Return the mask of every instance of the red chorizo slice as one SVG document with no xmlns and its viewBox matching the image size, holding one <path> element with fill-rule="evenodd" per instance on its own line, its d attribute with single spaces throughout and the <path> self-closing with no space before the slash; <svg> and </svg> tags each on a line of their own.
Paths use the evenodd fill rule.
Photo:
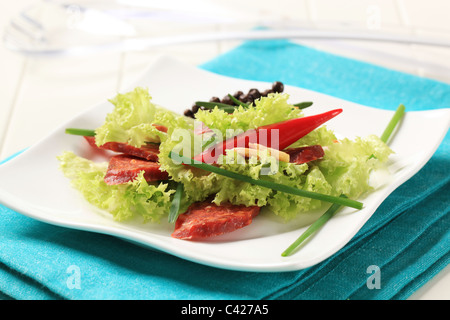
<svg viewBox="0 0 450 320">
<path fill-rule="evenodd" d="M 84 137 L 87 141 L 92 147 L 117 152 L 123 153 L 134 156 L 151 161 L 158 161 L 159 149 L 159 145 L 151 143 L 150 144 L 146 144 L 138 148 L 125 143 L 115 142 L 108 142 L 98 147 L 95 143 L 95 137 L 89 136 Z"/>
<path fill-rule="evenodd" d="M 104 180 L 108 185 L 124 184 L 135 179 L 141 171 L 144 171 L 144 178 L 148 181 L 168 180 L 168 176 L 167 172 L 161 171 L 158 163 L 127 155 L 117 155 L 112 157 L 111 157 L 107 171 Z"/>
<path fill-rule="evenodd" d="M 314 146 L 309 146 L 297 148 L 291 148 L 283 150 L 285 152 L 289 154 L 290 156 L 290 161 L 291 163 L 300 164 L 306 163 L 311 161 L 316 160 L 323 158 L 324 154 L 323 148 L 319 145 L 312 145 Z"/>
<path fill-rule="evenodd" d="M 138 148 L 125 143 L 111 142 L 107 142 L 101 146 L 101 148 L 130 155 L 144 159 L 155 162 L 158 161 L 159 149 L 159 144 L 146 144 Z"/>
<path fill-rule="evenodd" d="M 157 124 L 152 124 L 156 129 L 162 132 L 167 133 L 168 129 L 166 126 Z"/>
<path fill-rule="evenodd" d="M 95 140 L 95 136 L 84 136 L 84 139 L 88 142 L 91 147 L 96 148 L 100 148 L 96 145 Z"/>
<path fill-rule="evenodd" d="M 229 203 L 218 205 L 208 202 L 199 202 L 191 205 L 186 212 L 180 215 L 175 224 L 175 228 L 172 237 L 185 240 L 199 240 L 231 232 L 251 224 L 252 220 L 260 211 L 260 207 L 256 206 L 247 207 L 243 205 L 234 205 Z"/>
</svg>

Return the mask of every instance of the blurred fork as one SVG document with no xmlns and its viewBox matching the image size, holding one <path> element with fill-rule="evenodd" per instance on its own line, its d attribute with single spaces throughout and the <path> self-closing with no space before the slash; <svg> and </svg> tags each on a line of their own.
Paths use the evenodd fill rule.
<svg viewBox="0 0 450 320">
<path fill-rule="evenodd" d="M 4 35 L 4 40 L 8 47 L 12 48 L 10 49 L 17 48 L 19 52 L 25 48 L 30 47 L 30 49 L 35 46 L 39 44 L 45 44 L 47 41 L 45 34 L 44 29 L 41 23 L 29 15 L 30 14 L 26 10 L 21 12 L 18 16 L 11 20 L 9 25 L 6 27 Z"/>
<path fill-rule="evenodd" d="M 66 54 L 86 51 L 87 53 L 96 51 L 96 46 L 106 42 L 119 41 L 118 37 L 129 36 L 133 34 L 133 28 L 123 21 L 100 11 L 88 9 L 80 6 L 55 2 L 48 0 L 40 4 L 26 8 L 11 20 L 4 30 L 3 39 L 5 46 L 11 50 L 30 55 L 45 55 Z"/>
</svg>

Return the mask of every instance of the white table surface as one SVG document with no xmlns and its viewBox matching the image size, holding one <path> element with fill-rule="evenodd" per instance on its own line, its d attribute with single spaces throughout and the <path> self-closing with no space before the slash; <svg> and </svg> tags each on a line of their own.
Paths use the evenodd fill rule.
<svg viewBox="0 0 450 320">
<path fill-rule="evenodd" d="M 69 57 L 39 58 L 21 55 L 0 46 L 0 69 L 2 73 L 0 80 L 0 160 L 31 145 L 45 136 L 62 121 L 67 121 L 84 109 L 113 96 L 124 88 L 161 54 L 167 54 L 193 65 L 201 64 L 238 45 L 240 41 L 217 41 L 215 42 L 168 46 L 143 52 L 107 53 L 85 57 Z M 340 0 L 288 0 L 270 1 L 256 0 L 246 1 L 224 0 L 214 1 L 216 5 L 250 14 L 257 19 L 276 16 L 286 21 L 298 19 L 309 25 L 321 26 L 350 24 L 362 28 L 377 28 L 384 32 L 399 31 L 406 34 L 450 39 L 450 0 Z M 300 42 L 317 48 L 378 64 L 394 69 L 450 83 L 450 48 L 409 44 L 375 43 L 348 41 L 305 40 Z M 450 299 L 450 266 L 446 268 L 412 295 L 409 299 L 422 299 L 445 300 Z M 0 27 L 2 31 L 6 24 L 25 7 L 38 2 L 31 0 L 18 0 L 12 1 L 0 0 Z M 213 25 L 211 31 L 233 29 L 220 25 Z M 173 30 L 158 30 L 158 35 L 173 34 Z"/>
</svg>

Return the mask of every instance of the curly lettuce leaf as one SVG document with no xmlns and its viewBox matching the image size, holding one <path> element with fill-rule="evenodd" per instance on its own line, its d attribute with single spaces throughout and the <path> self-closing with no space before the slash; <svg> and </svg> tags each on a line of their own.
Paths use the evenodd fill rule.
<svg viewBox="0 0 450 320">
<path fill-rule="evenodd" d="M 296 108 L 292 105 L 288 103 L 289 95 L 285 93 L 281 94 L 270 94 L 266 97 L 262 97 L 255 101 L 255 105 L 249 108 L 239 107 L 230 115 L 217 107 L 211 111 L 205 110 L 199 110 L 196 114 L 196 119 L 202 122 L 208 127 L 212 129 L 216 129 L 220 131 L 225 138 L 227 135 L 227 130 L 240 130 L 244 131 L 266 125 L 304 116 L 302 110 Z"/>
<path fill-rule="evenodd" d="M 306 212 L 320 208 L 323 204 L 321 201 L 280 192 L 276 192 L 268 201 L 269 207 L 271 211 L 285 219 L 286 221 L 292 219 L 302 212 Z M 314 166 L 309 170 L 304 172 L 302 175 L 294 174 L 289 175 L 289 179 L 284 179 L 283 184 L 309 191 L 325 194 L 333 194 L 332 188 L 318 167 Z"/>
<path fill-rule="evenodd" d="M 156 105 L 150 101 L 152 98 L 147 89 L 137 87 L 132 91 L 122 94 L 117 94 L 114 98 L 109 100 L 114 106 L 113 111 L 108 114 L 102 126 L 96 129 L 96 144 L 100 146 L 105 143 L 113 141 L 127 143 L 138 148 L 146 142 L 159 142 L 165 134 L 157 129 L 153 124 L 165 125 L 166 126 L 172 123 L 177 117 L 185 121 L 189 121 L 186 117 L 180 116 Z"/>
<path fill-rule="evenodd" d="M 332 145 L 333 143 L 337 141 L 337 138 L 332 130 L 328 129 L 326 125 L 324 125 L 312 131 L 305 136 L 301 138 L 291 145 L 289 148 L 303 147 L 306 146 L 319 145 L 325 147 Z"/>
<path fill-rule="evenodd" d="M 357 137 L 354 141 L 346 138 L 329 146 L 325 151 L 325 156 L 318 164 L 318 166 L 332 186 L 335 194 L 344 194 L 351 198 L 357 198 L 366 192 L 373 189 L 369 184 L 370 173 L 380 167 L 387 162 L 388 156 L 394 152 L 374 134 L 364 138 Z"/>
<path fill-rule="evenodd" d="M 143 218 L 144 222 L 159 222 L 162 216 L 167 214 L 171 204 L 171 195 L 175 191 L 169 188 L 167 183 L 161 183 L 155 185 L 147 183 L 143 176 L 142 171 L 135 180 L 121 185 L 107 185 L 103 180 L 107 167 L 107 163 L 96 163 L 90 160 L 78 156 L 71 152 L 67 151 L 57 157 L 60 162 L 60 168 L 66 177 L 71 179 L 72 186 L 78 190 L 89 203 L 112 214 L 115 220 L 120 221 L 127 220 L 139 216 Z"/>
</svg>

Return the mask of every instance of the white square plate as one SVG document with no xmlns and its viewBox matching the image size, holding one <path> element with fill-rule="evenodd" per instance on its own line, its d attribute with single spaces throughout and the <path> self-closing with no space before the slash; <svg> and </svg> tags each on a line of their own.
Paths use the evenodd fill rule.
<svg viewBox="0 0 450 320">
<path fill-rule="evenodd" d="M 48 136 L 16 157 L 0 166 L 0 202 L 22 214 L 44 222 L 60 226 L 112 235 L 195 262 L 226 269 L 249 271 L 276 272 L 298 270 L 319 263 L 345 246 L 371 216 L 388 195 L 422 168 L 436 150 L 448 130 L 450 121 L 450 109 L 443 109 L 415 112 L 407 112 L 398 131 L 390 143 L 391 148 L 395 151 L 390 164 L 391 175 L 377 175 L 377 189 L 361 200 L 365 207 L 360 211 L 349 208 L 343 209 L 299 250 L 289 257 L 282 257 L 281 253 L 298 237 L 318 213 L 305 214 L 298 219 L 289 223 L 280 222 L 273 214 L 262 212 L 251 225 L 226 235 L 204 242 L 185 241 L 171 238 L 173 225 L 163 222 L 159 224 L 143 224 L 138 221 L 123 223 L 115 222 L 110 214 L 90 206 L 70 184 L 60 171 L 56 157 L 67 149 L 81 156 L 88 156 L 90 147 L 81 137 L 64 134 L 66 127 L 95 128 L 102 124 L 106 116 L 113 108 L 105 96 L 105 102 L 93 107 L 56 129 Z M 252 88 L 267 89 L 272 84 L 224 77 L 186 65 L 167 57 L 162 57 L 133 85 L 147 87 L 155 103 L 180 113 L 191 106 L 194 101 L 207 100 L 213 96 L 222 97 L 228 93 Z M 373 134 L 381 134 L 394 112 L 371 108 L 300 88 L 285 86 L 285 92 L 290 93 L 290 102 L 314 101 L 313 107 L 304 110 L 306 115 L 315 114 L 336 108 L 343 108 L 343 113 L 326 124 L 340 136 L 351 138 Z"/>
</svg>

